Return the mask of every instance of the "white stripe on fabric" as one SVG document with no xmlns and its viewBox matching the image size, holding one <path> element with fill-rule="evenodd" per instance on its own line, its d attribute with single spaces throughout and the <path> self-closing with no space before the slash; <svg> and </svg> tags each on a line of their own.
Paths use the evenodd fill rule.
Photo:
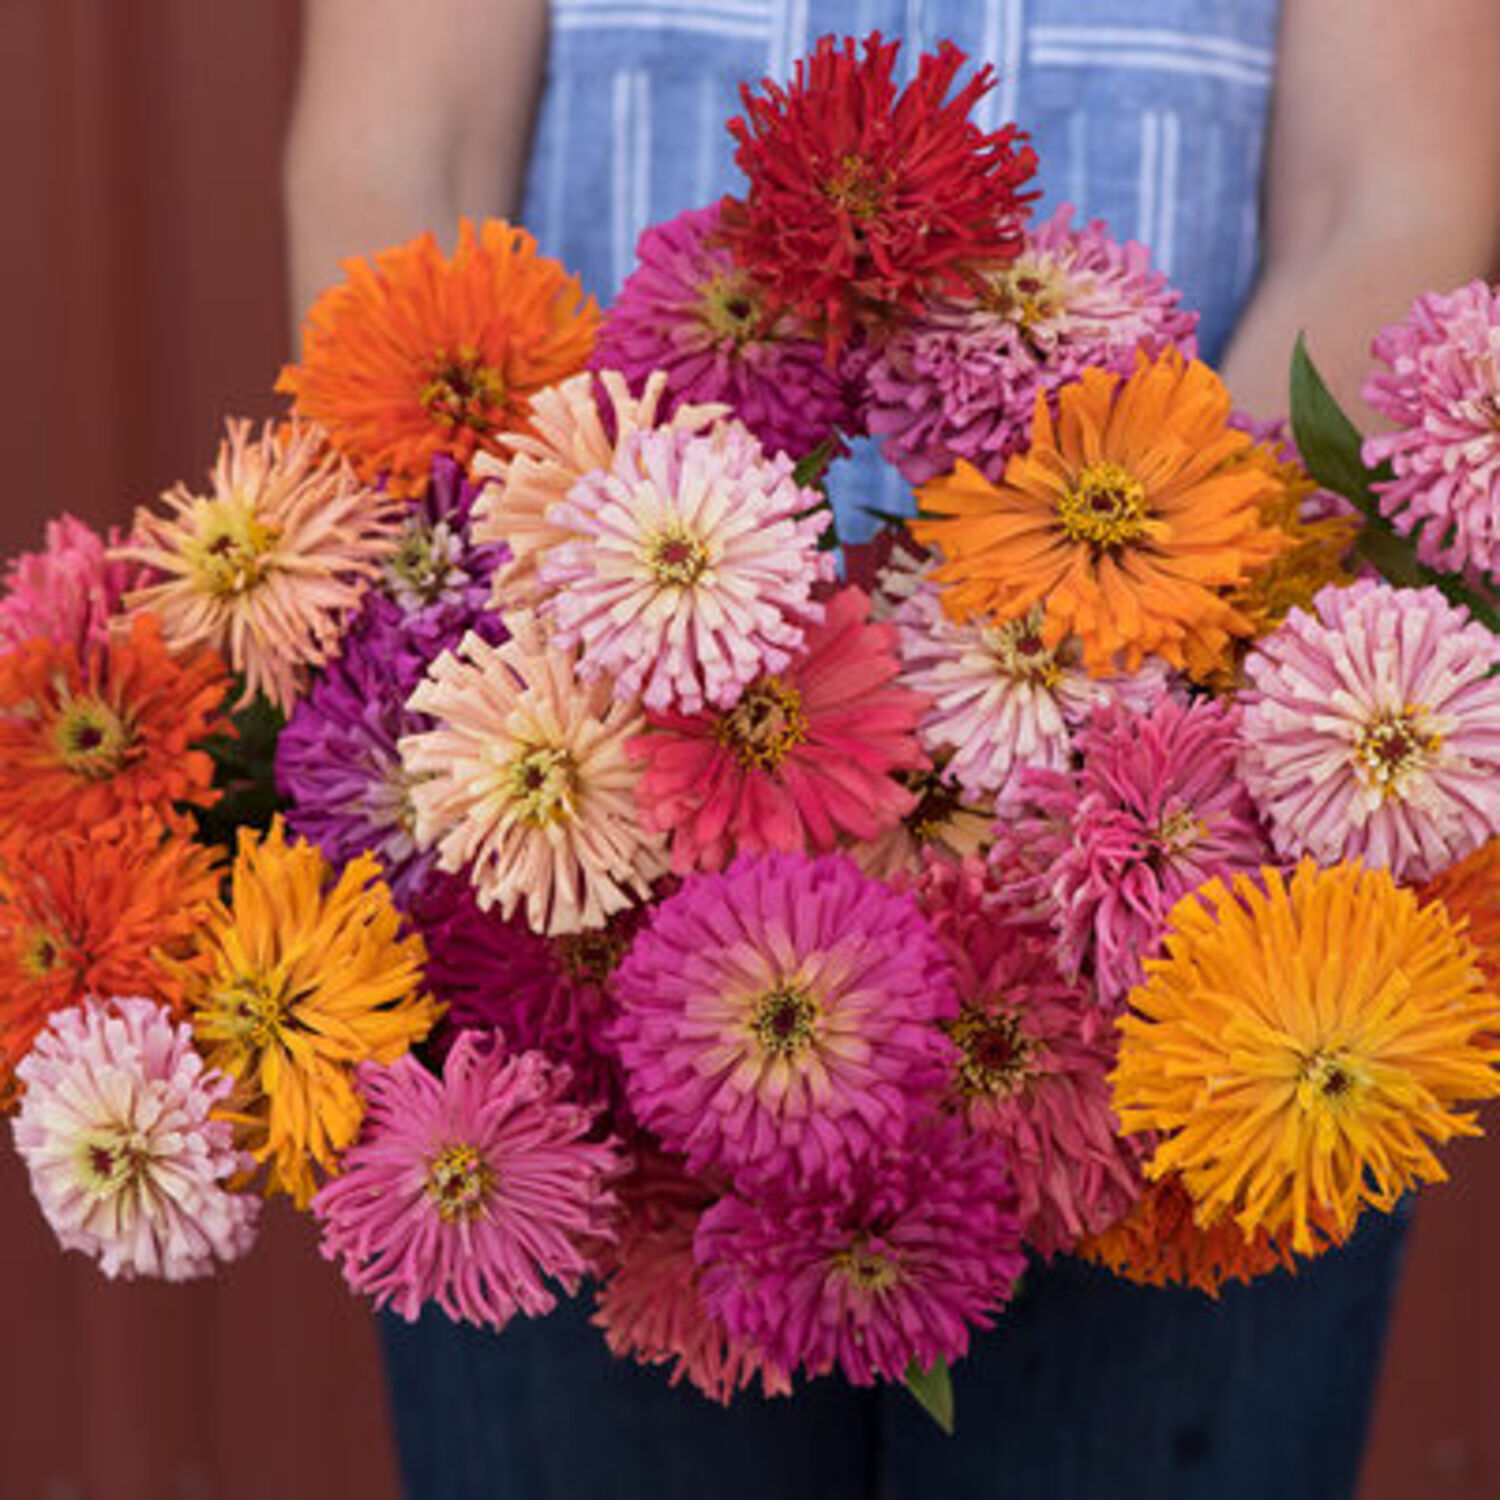
<svg viewBox="0 0 1500 1500">
<path fill-rule="evenodd" d="M 629 207 L 627 199 L 628 158 L 630 139 L 628 130 L 630 105 L 632 100 L 631 75 L 626 71 L 616 71 L 612 86 L 612 116 L 610 194 L 611 232 L 611 261 L 616 283 L 621 282 L 631 269 L 633 259 L 629 237 Z"/>
<path fill-rule="evenodd" d="M 1164 52 L 1130 51 L 1106 48 L 1090 49 L 1078 48 L 1044 47 L 1033 43 L 1029 53 L 1032 66 L 1073 66 L 1174 73 L 1213 78 L 1263 89 L 1270 85 L 1270 70 L 1255 70 L 1224 60 L 1207 57 L 1192 57 Z"/>
<path fill-rule="evenodd" d="M 1081 208 L 1088 194 L 1087 151 L 1089 118 L 1087 110 L 1078 110 L 1071 113 L 1068 119 L 1068 199 L 1077 209 Z"/>
<path fill-rule="evenodd" d="M 584 30 L 596 33 L 611 30 L 666 30 L 737 40 L 762 41 L 769 33 L 764 19 L 726 17 L 709 14 L 667 13 L 652 9 L 622 12 L 606 7 L 597 7 L 590 11 L 578 10 L 554 22 L 563 30 Z"/>
<path fill-rule="evenodd" d="M 767 72 L 777 79 L 789 81 L 789 65 L 791 50 L 788 16 L 790 0 L 773 0 L 768 35 Z"/>
<path fill-rule="evenodd" d="M 977 62 L 991 61 L 996 65 L 997 85 L 982 99 L 975 117 L 983 130 L 990 131 L 1007 122 L 1015 121 L 1025 34 L 1023 0 L 984 0 L 984 19 Z"/>
<path fill-rule="evenodd" d="M 770 0 L 650 0 L 646 8 L 662 12 L 692 15 L 717 15 L 732 19 L 769 21 Z M 581 12 L 603 12 L 625 20 L 643 7 L 635 5 L 624 6 L 609 0 L 552 0 L 551 9 L 554 19 L 566 21 Z"/>
<path fill-rule="evenodd" d="M 1012 122 L 1017 119 L 1020 79 L 1023 63 L 1023 50 L 1027 26 L 1024 11 L 1024 0 L 1005 0 L 1005 12 L 1003 32 L 1003 52 L 1001 56 L 1001 75 L 998 91 L 1000 123 Z"/>
<path fill-rule="evenodd" d="M 555 144 L 547 163 L 543 194 L 542 222 L 537 231 L 540 243 L 555 254 L 562 245 L 565 232 L 565 214 L 569 199 L 566 189 L 570 162 L 569 122 L 571 118 L 573 85 L 572 79 L 565 74 L 552 85 L 556 95 L 556 129 Z"/>
<path fill-rule="evenodd" d="M 1156 228 L 1158 173 L 1159 120 L 1157 111 L 1150 110 L 1140 113 L 1140 138 L 1137 181 L 1137 213 L 1135 238 L 1154 250 Z"/>
<path fill-rule="evenodd" d="M 1175 111 L 1167 110 L 1160 115 L 1160 148 L 1161 166 L 1159 196 L 1159 219 L 1154 247 L 1156 263 L 1160 270 L 1170 278 L 1174 270 L 1175 250 L 1175 222 L 1177 209 L 1178 175 L 1181 140 L 1180 118 Z"/>
<path fill-rule="evenodd" d="M 633 222 L 631 228 L 632 258 L 634 262 L 638 238 L 651 223 L 652 111 L 651 75 L 643 70 L 636 77 L 634 168 L 632 183 Z"/>
<path fill-rule="evenodd" d="M 809 35 L 809 0 L 793 0 L 789 20 L 789 65 L 791 60 L 805 56 L 812 50 L 812 41 Z"/>
<path fill-rule="evenodd" d="M 1040 46 L 1120 46 L 1128 48 L 1143 47 L 1220 56 L 1269 71 L 1274 65 L 1273 49 L 1240 42 L 1231 39 L 1199 35 L 1169 29 L 1080 25 L 1037 25 L 1032 32 L 1033 40 Z"/>
<path fill-rule="evenodd" d="M 650 78 L 644 69 L 625 69 L 615 73 L 612 101 L 611 242 L 612 261 L 616 282 L 622 282 L 634 267 L 636 241 L 649 222 L 650 202 L 651 105 Z"/>
<path fill-rule="evenodd" d="M 716 80 L 711 73 L 705 73 L 699 77 L 698 91 L 697 134 L 694 174 L 693 203 L 703 205 L 707 204 L 713 192 L 715 164 L 721 147 L 720 137 L 723 132 L 723 112 Z"/>
<path fill-rule="evenodd" d="M 920 56 L 926 45 L 924 36 L 922 7 L 921 0 L 906 0 L 902 54 L 904 79 L 909 82 L 915 75 Z"/>
</svg>

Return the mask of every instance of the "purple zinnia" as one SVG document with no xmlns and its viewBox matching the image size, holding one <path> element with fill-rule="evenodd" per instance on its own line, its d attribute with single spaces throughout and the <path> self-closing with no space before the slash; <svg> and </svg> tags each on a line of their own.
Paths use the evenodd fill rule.
<svg viewBox="0 0 1500 1500">
<path fill-rule="evenodd" d="M 1418 555 L 1430 565 L 1455 572 L 1471 570 L 1500 577 L 1500 289 L 1477 280 L 1449 294 L 1425 294 L 1416 300 L 1406 318 L 1382 330 L 1373 343 L 1373 356 L 1388 368 L 1374 374 L 1363 389 L 1364 398 L 1397 428 L 1366 439 L 1363 457 L 1371 466 L 1390 461 L 1395 478 L 1376 484 L 1383 512 L 1403 534 L 1417 533 Z"/>
<path fill-rule="evenodd" d="M 1137 242 L 1115 242 L 1099 220 L 1075 230 L 1068 204 L 1029 233 L 1015 262 L 986 271 L 981 288 L 970 298 L 936 300 L 889 338 L 866 372 L 868 430 L 881 440 L 883 454 L 914 485 L 946 474 L 963 458 L 998 484 L 1010 456 L 1028 442 L 1038 392 L 1052 393 L 1090 367 L 1127 375 L 1134 370 L 1138 350 L 1151 360 L 1174 347 L 1190 358 L 1196 353 L 1196 315 L 1179 308 L 1180 295 L 1150 263 L 1148 250 Z"/>
<path fill-rule="evenodd" d="M 843 1175 L 852 1161 L 899 1143 L 911 1117 L 943 1087 L 953 1048 L 934 1023 L 957 1013 L 951 971 L 914 899 L 866 877 L 847 858 L 770 855 L 740 858 L 726 873 L 690 877 L 677 894 L 660 904 L 615 976 L 620 1015 L 615 1031 L 632 1109 L 670 1150 L 685 1153 L 692 1172 L 721 1167 L 742 1182 Z"/>
<path fill-rule="evenodd" d="M 720 208 L 716 206 L 687 212 L 643 232 L 637 250 L 638 264 L 606 314 L 595 346 L 592 367 L 622 371 L 638 392 L 655 370 L 667 374 L 668 412 L 685 403 L 726 403 L 771 453 L 785 452 L 797 459 L 836 435 L 849 421 L 844 379 L 826 358 L 822 343 L 809 337 L 792 313 L 772 311 L 763 292 L 719 240 Z"/>
<path fill-rule="evenodd" d="M 348 1285 L 413 1322 L 426 1302 L 436 1302 L 450 1318 L 500 1328 L 516 1313 L 539 1316 L 556 1305 L 549 1279 L 574 1295 L 599 1246 L 613 1238 L 616 1200 L 610 1183 L 622 1167 L 614 1142 L 593 1140 L 596 1113 L 566 1098 L 566 1073 L 537 1052 L 508 1053 L 498 1044 L 466 1032 L 448 1054 L 439 1079 L 408 1053 L 391 1065 L 363 1064 L 358 1079 L 368 1105 L 359 1140 L 342 1158 L 339 1174 L 312 1200 L 326 1259 L 341 1260 Z"/>
<path fill-rule="evenodd" d="M 1024 1265 L 1013 1193 L 1002 1149 L 943 1117 L 928 1117 L 899 1149 L 871 1160 L 823 1191 L 770 1196 L 753 1202 L 728 1196 L 704 1215 L 695 1239 L 704 1301 L 735 1338 L 743 1340 L 777 1368 L 819 1376 L 837 1367 L 855 1385 L 901 1380 L 913 1362 L 923 1368 L 965 1354 L 971 1327 L 989 1328 L 993 1314 L 1009 1300 Z"/>
<path fill-rule="evenodd" d="M 1058 934 L 1058 959 L 1069 979 L 1092 970 L 1100 1002 L 1113 1007 L 1142 976 L 1142 965 L 1166 931 L 1168 914 L 1178 899 L 1212 877 L 1257 871 L 1271 853 L 1238 767 L 1243 743 L 1238 709 L 1213 700 L 1183 704 L 1167 697 L 1146 714 L 1115 703 L 1102 708 L 1073 741 L 1082 766 L 1076 771 L 1025 770 L 1015 779 L 1009 807 L 1002 809 L 992 861 L 1006 878 L 1017 879 Z"/>
</svg>

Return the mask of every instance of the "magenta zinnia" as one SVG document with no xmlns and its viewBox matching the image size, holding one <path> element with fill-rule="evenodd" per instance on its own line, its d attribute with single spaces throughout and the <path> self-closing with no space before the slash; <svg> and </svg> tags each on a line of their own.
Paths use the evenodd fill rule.
<svg viewBox="0 0 1500 1500">
<path fill-rule="evenodd" d="M 744 1180 L 841 1176 L 851 1161 L 899 1143 L 911 1117 L 942 1085 L 952 1048 L 934 1023 L 952 1016 L 956 1008 L 948 966 L 913 899 L 867 878 L 842 857 L 763 856 L 739 860 L 726 874 L 696 876 L 658 907 L 615 976 L 620 1015 L 615 1031 L 632 1108 L 669 1149 L 684 1153 L 693 1172 L 721 1167 Z"/>
<path fill-rule="evenodd" d="M 59 646 L 71 646 L 80 658 L 106 645 L 111 624 L 121 611 L 124 595 L 138 580 L 139 569 L 111 557 L 109 551 L 119 541 L 113 530 L 107 541 L 78 519 L 66 514 L 47 523 L 43 550 L 15 556 L 6 567 L 0 599 L 0 652 L 12 650 L 34 638 L 44 638 Z"/>
<path fill-rule="evenodd" d="M 388 1067 L 367 1063 L 358 1074 L 367 1109 L 359 1141 L 343 1156 L 340 1174 L 313 1199 L 325 1257 L 341 1261 L 348 1285 L 413 1322 L 426 1302 L 434 1302 L 452 1319 L 501 1329 L 516 1312 L 533 1317 L 549 1312 L 557 1302 L 550 1280 L 572 1295 L 592 1266 L 593 1247 L 611 1238 L 615 1198 L 609 1182 L 621 1167 L 613 1143 L 590 1141 L 595 1115 L 562 1095 L 566 1076 L 535 1051 L 512 1054 L 466 1033 L 453 1046 L 438 1079 L 407 1054 Z"/>
</svg>

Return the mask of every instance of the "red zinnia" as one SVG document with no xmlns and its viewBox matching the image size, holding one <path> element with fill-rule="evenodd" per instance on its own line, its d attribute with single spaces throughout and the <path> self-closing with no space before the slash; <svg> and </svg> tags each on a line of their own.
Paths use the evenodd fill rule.
<svg viewBox="0 0 1500 1500">
<path fill-rule="evenodd" d="M 823 36 L 811 57 L 798 61 L 790 88 L 766 78 L 760 95 L 742 87 L 746 115 L 729 123 L 749 186 L 744 200 L 725 200 L 724 217 L 728 243 L 741 265 L 760 281 L 772 299 L 825 326 L 831 347 L 837 347 L 860 319 L 896 308 L 914 309 L 934 290 L 963 290 L 965 266 L 1011 261 L 1019 251 L 1028 195 L 1017 190 L 1035 172 L 1036 156 L 1014 124 L 986 134 L 969 117 L 970 110 L 994 83 L 991 67 L 979 69 L 952 98 L 945 97 L 967 56 L 948 41 L 920 59 L 915 78 L 899 96 L 892 76 L 900 44 L 883 40 L 877 31 L 862 42 Z"/>
</svg>

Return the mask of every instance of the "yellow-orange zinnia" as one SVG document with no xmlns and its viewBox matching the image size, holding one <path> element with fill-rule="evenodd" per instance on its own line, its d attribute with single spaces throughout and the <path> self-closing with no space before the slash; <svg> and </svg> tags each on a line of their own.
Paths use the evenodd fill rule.
<svg viewBox="0 0 1500 1500">
<path fill-rule="evenodd" d="M 266 1193 L 287 1192 L 304 1207 L 317 1187 L 317 1169 L 329 1170 L 357 1133 L 364 1108 L 354 1081 L 359 1062 L 391 1063 L 427 1034 L 442 1008 L 421 990 L 426 949 L 419 935 L 405 933 L 373 855 L 356 857 L 337 878 L 315 845 L 286 841 L 279 818 L 265 836 L 242 828 L 233 870 L 230 908 L 219 907 L 199 939 L 206 966 L 187 977 L 187 998 L 195 1034 L 209 1064 L 236 1080 L 230 1106 L 239 1144 L 267 1166 Z"/>
<path fill-rule="evenodd" d="M 1043 392 L 1037 398 L 1029 449 L 1012 457 L 998 486 L 967 463 L 919 489 L 923 518 L 911 523 L 914 537 L 942 554 L 934 574 L 951 617 L 1016 620 L 1038 605 L 1044 607 L 1042 635 L 1049 647 L 1076 635 L 1090 673 L 1138 668 L 1144 655 L 1158 655 L 1179 668 L 1205 670 L 1221 659 L 1231 640 L 1251 634 L 1254 623 L 1226 597 L 1252 570 L 1266 564 L 1289 545 L 1285 534 L 1262 520 L 1261 506 L 1275 495 L 1275 480 L 1260 466 L 1235 462 L 1252 440 L 1227 425 L 1231 401 L 1220 379 L 1203 365 L 1170 351 L 1151 363 L 1143 359 L 1128 380 L 1093 368 L 1060 392 L 1056 422 Z"/>
<path fill-rule="evenodd" d="M 500 433 L 529 430 L 529 401 L 534 392 L 584 368 L 598 323 L 597 308 L 558 261 L 536 254 L 536 241 L 525 231 L 495 219 L 476 226 L 463 219 L 454 255 L 445 257 L 430 233 L 374 256 L 344 262 L 346 281 L 326 291 L 311 308 L 304 327 L 302 362 L 282 369 L 276 389 L 294 395 L 296 411 L 324 425 L 332 441 L 368 482 L 384 478 L 392 493 L 411 497 L 426 487 L 432 457 L 445 452 L 466 467 L 481 450 L 506 455 Z"/>
<path fill-rule="evenodd" d="M 1213 879 L 1173 908 L 1163 957 L 1146 962 L 1147 979 L 1131 993 L 1114 1080 L 1116 1109 L 1125 1130 L 1162 1133 L 1147 1175 L 1179 1172 L 1204 1225 L 1231 1213 L 1247 1235 L 1261 1228 L 1304 1254 L 1315 1248 L 1315 1226 L 1345 1238 L 1365 1203 L 1388 1211 L 1408 1187 L 1447 1177 L 1431 1145 L 1480 1131 L 1471 1113 L 1455 1113 L 1455 1106 L 1500 1094 L 1500 1002 L 1485 988 L 1473 947 L 1440 903 L 1421 904 L 1415 892 L 1397 887 L 1388 873 L 1353 863 L 1323 869 L 1305 859 L 1287 882 L 1274 868 L 1236 878 L 1232 889 Z"/>
</svg>

